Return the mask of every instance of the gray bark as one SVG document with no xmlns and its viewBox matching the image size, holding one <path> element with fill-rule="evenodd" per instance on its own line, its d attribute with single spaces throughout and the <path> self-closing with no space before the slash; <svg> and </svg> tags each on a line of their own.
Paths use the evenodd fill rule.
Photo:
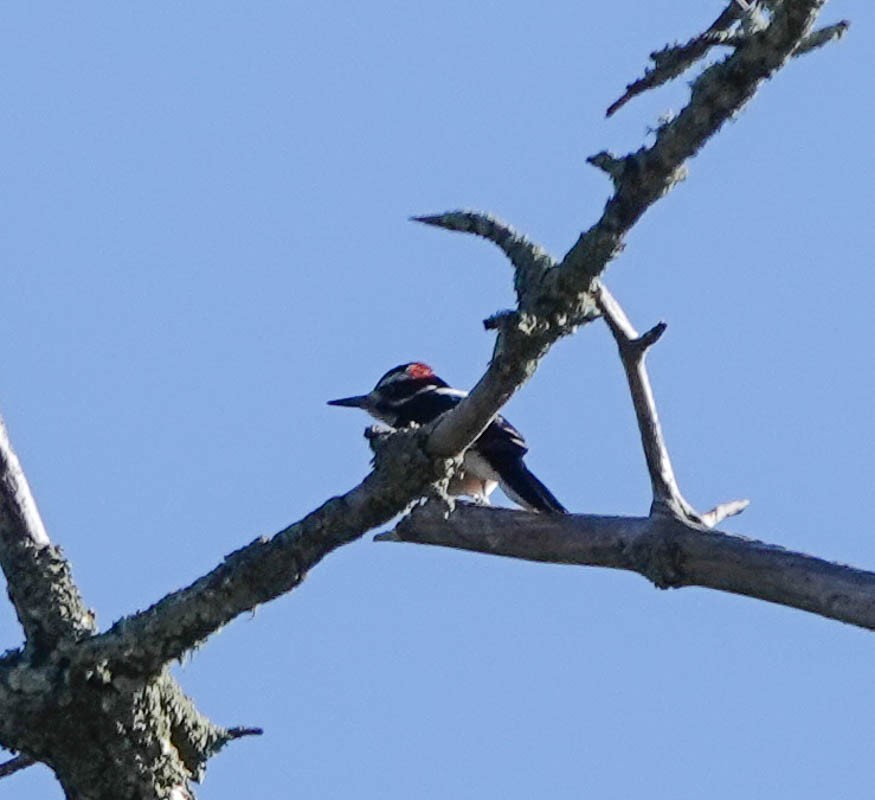
<svg viewBox="0 0 875 800">
<path fill-rule="evenodd" d="M 868 629 L 875 629 L 875 573 L 828 561 L 758 541 L 692 525 L 672 515 L 661 513 L 639 518 L 584 515 L 543 515 L 458 504 L 452 513 L 432 502 L 410 513 L 390 534 L 383 534 L 378 539 L 438 545 L 490 554 L 543 562 L 613 568 L 636 572 L 654 583 L 659 588 L 702 587 L 733 593 L 807 611 Z"/>
<path fill-rule="evenodd" d="M 498 333 L 494 356 L 484 376 L 457 409 L 423 429 L 374 436 L 375 469 L 358 487 L 333 499 L 269 539 L 258 540 L 232 554 L 207 575 L 99 634 L 60 551 L 49 543 L 22 471 L 4 434 L 0 454 L 0 560 L 25 637 L 25 646 L 0 658 L 0 745 L 52 767 L 69 798 L 183 798 L 192 795 L 191 781 L 200 779 L 206 760 L 227 742 L 257 730 L 221 728 L 202 717 L 166 672 L 166 666 L 241 613 L 293 589 L 326 554 L 404 511 L 414 501 L 441 488 L 457 468 L 463 451 L 532 374 L 553 343 L 605 312 L 597 279 L 622 248 L 625 235 L 646 210 L 683 177 L 684 165 L 792 55 L 814 48 L 842 32 L 835 27 L 811 34 L 823 0 L 772 0 L 768 16 L 743 28 L 733 7 L 697 43 L 657 67 L 651 85 L 678 74 L 718 44 L 731 46 L 731 54 L 694 79 L 689 105 L 675 118 L 659 128 L 653 144 L 620 158 L 603 152 L 589 160 L 609 175 L 615 187 L 600 219 L 582 234 L 560 263 L 510 228 L 485 215 L 461 211 L 421 218 L 422 222 L 480 235 L 500 245 L 513 264 L 518 306 L 486 321 Z M 606 560 L 628 558 L 660 584 L 672 585 L 693 575 L 716 584 L 731 572 L 733 582 L 717 588 L 772 585 L 783 565 L 767 559 L 768 548 L 741 570 L 720 573 L 737 550 L 701 549 L 718 534 L 703 534 L 702 522 L 716 522 L 721 514 L 695 516 L 673 483 L 666 452 L 655 464 L 663 473 L 650 519 L 617 521 L 613 531 L 593 518 L 531 519 L 525 514 L 473 508 L 431 521 L 449 544 L 451 536 L 483 537 L 536 524 L 540 533 L 534 539 L 517 538 L 518 555 L 546 561 L 561 538 Z M 851 595 L 855 579 L 839 571 L 824 573 L 822 590 L 810 595 L 810 610 L 840 619 L 852 614 L 842 597 Z M 417 512 L 400 532 L 412 539 L 422 535 L 426 512 Z M 806 573 L 794 572 L 801 598 Z M 473 518 L 480 530 L 466 527 Z"/>
</svg>

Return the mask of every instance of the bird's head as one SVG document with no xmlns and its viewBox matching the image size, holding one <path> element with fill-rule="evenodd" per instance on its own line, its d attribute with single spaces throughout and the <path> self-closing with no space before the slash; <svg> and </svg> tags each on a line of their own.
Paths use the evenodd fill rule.
<svg viewBox="0 0 875 800">
<path fill-rule="evenodd" d="M 397 366 L 386 372 L 368 394 L 337 399 L 327 402 L 333 406 L 361 408 L 377 418 L 391 423 L 394 414 L 394 409 L 419 392 L 430 387 L 446 387 L 448 384 L 436 375 L 430 366 L 422 362 L 413 362 Z"/>
</svg>

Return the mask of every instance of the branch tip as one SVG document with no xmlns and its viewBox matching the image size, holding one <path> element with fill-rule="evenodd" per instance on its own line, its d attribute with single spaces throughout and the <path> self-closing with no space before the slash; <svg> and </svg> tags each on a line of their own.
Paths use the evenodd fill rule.
<svg viewBox="0 0 875 800">
<path fill-rule="evenodd" d="M 512 321 L 516 321 L 518 317 L 518 311 L 507 309 L 497 312 L 484 320 L 483 321 L 484 330 L 498 330 L 502 328 Z"/>
<path fill-rule="evenodd" d="M 602 151 L 586 158 L 586 162 L 606 173 L 615 185 L 621 181 L 625 167 L 625 158 L 619 158 L 607 151 Z"/>
<path fill-rule="evenodd" d="M 794 57 L 806 54 L 827 44 L 841 39 L 848 30 L 851 23 L 847 20 L 842 20 L 839 22 L 819 29 L 814 31 L 801 40 L 799 44 L 793 53 Z"/>
<path fill-rule="evenodd" d="M 702 524 L 709 528 L 713 528 L 725 519 L 742 513 L 750 504 L 750 499 L 733 500 L 719 505 L 699 517 Z"/>
<path fill-rule="evenodd" d="M 639 337 L 633 342 L 643 351 L 645 351 L 655 344 L 660 339 L 667 328 L 667 323 L 661 321 L 654 326 Z"/>
<path fill-rule="evenodd" d="M 0 778 L 7 777 L 21 770 L 31 766 L 38 762 L 34 759 L 27 755 L 20 754 L 0 765 Z"/>
<path fill-rule="evenodd" d="M 263 729 L 258 727 L 234 727 L 226 730 L 225 734 L 227 741 L 230 741 L 251 736 L 259 736 L 263 735 Z"/>
<path fill-rule="evenodd" d="M 482 219 L 489 219 L 488 215 L 469 211 L 456 210 L 437 214 L 424 215 L 411 217 L 410 220 L 416 222 L 453 231 L 464 232 L 477 232 L 476 223 Z"/>
<path fill-rule="evenodd" d="M 740 39 L 733 36 L 731 31 L 742 18 L 750 13 L 753 3 L 746 0 L 731 0 L 729 4 L 713 23 L 702 33 L 682 44 L 676 43 L 665 47 L 650 54 L 651 65 L 646 68 L 643 76 L 628 84 L 624 92 L 606 111 L 606 117 L 610 117 L 631 100 L 646 91 L 659 87 L 680 76 L 706 55 L 713 46 L 738 46 Z"/>
<path fill-rule="evenodd" d="M 422 215 L 420 216 L 414 216 L 408 217 L 409 221 L 416 222 L 428 225 L 440 225 L 439 221 L 442 215 Z"/>
</svg>

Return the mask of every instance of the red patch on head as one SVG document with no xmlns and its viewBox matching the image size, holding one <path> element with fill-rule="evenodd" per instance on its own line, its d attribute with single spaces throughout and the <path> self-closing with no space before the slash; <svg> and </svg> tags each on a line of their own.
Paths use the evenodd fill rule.
<svg viewBox="0 0 875 800">
<path fill-rule="evenodd" d="M 406 372 L 412 378 L 422 378 L 435 376 L 433 370 L 427 364 L 416 362 L 407 367 Z"/>
</svg>

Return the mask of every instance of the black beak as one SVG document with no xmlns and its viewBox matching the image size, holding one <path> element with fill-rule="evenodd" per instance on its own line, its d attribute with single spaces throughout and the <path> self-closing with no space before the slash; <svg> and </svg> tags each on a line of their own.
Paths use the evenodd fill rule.
<svg viewBox="0 0 875 800">
<path fill-rule="evenodd" d="M 328 401 L 328 405 L 344 407 L 365 408 L 368 404 L 368 397 L 367 395 L 344 398 Z"/>
</svg>

